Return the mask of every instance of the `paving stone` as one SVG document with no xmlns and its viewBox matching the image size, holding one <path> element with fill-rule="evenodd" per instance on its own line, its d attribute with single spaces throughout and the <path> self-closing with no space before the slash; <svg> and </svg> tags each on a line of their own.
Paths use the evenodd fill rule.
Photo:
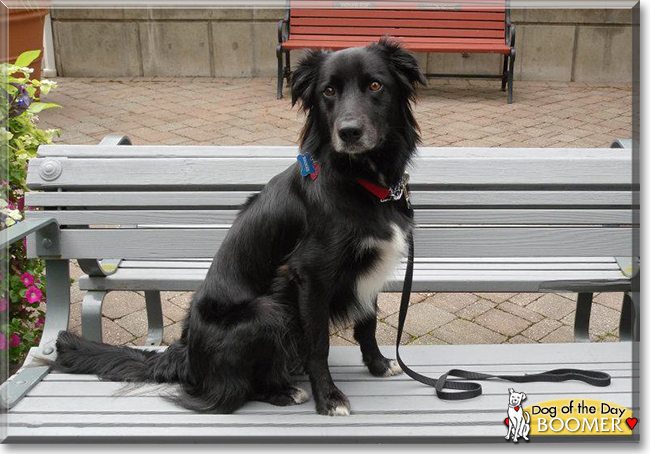
<svg viewBox="0 0 650 454">
<path fill-rule="evenodd" d="M 606 335 L 604 334 L 614 332 L 618 333 L 618 329 L 620 320 L 620 312 L 603 305 L 595 303 L 592 306 L 590 321 L 590 332 L 593 336 Z"/>
<path fill-rule="evenodd" d="M 102 321 L 102 339 L 104 343 L 112 345 L 122 345 L 132 341 L 136 337 L 128 331 L 123 328 L 113 321 L 103 316 Z"/>
<path fill-rule="evenodd" d="M 521 344 L 532 343 L 536 343 L 536 342 L 524 336 L 521 335 L 517 335 L 507 340 L 506 343 L 511 344 Z"/>
<path fill-rule="evenodd" d="M 471 304 L 456 312 L 457 316 L 464 319 L 471 320 L 480 315 L 495 307 L 497 303 L 483 299 L 479 299 L 479 300 Z"/>
<path fill-rule="evenodd" d="M 169 299 L 169 303 L 170 302 L 183 309 L 189 310 L 192 300 L 194 292 L 177 292 L 179 293 Z"/>
<path fill-rule="evenodd" d="M 448 345 L 448 343 L 438 338 L 431 334 L 426 334 L 426 335 L 413 339 L 408 345 Z"/>
<path fill-rule="evenodd" d="M 177 305 L 172 303 L 173 302 L 162 300 L 162 310 L 164 317 L 168 318 L 174 322 L 179 322 L 185 319 L 188 311 L 185 309 L 181 308 Z"/>
<path fill-rule="evenodd" d="M 103 315 L 111 319 L 116 319 L 137 311 L 144 309 L 146 306 L 144 297 L 133 292 L 114 291 L 116 292 L 109 292 L 104 299 L 103 308 Z"/>
<path fill-rule="evenodd" d="M 624 294 L 616 292 L 603 292 L 598 295 L 594 296 L 593 301 L 603 305 L 620 312 L 622 306 Z"/>
<path fill-rule="evenodd" d="M 550 293 L 544 295 L 526 306 L 528 309 L 539 313 L 546 317 L 552 318 L 556 320 L 560 320 L 572 311 L 575 310 L 576 303 L 557 294 Z"/>
<path fill-rule="evenodd" d="M 545 336 L 561 326 L 563 325 L 556 320 L 550 319 L 544 319 L 521 332 L 522 335 L 536 341 L 538 341 Z"/>
<path fill-rule="evenodd" d="M 163 340 L 163 345 L 169 345 L 180 338 L 182 330 L 182 324 L 177 322 L 168 326 L 164 327 Z"/>
<path fill-rule="evenodd" d="M 397 337 L 397 329 L 387 323 L 379 322 L 377 324 L 376 338 L 379 345 L 394 345 Z M 353 331 L 351 328 L 347 328 L 337 333 L 337 334 L 353 344 L 357 344 L 353 336 Z M 414 337 L 403 331 L 401 339 L 401 344 L 408 344 Z"/>
<path fill-rule="evenodd" d="M 401 300 L 401 293 L 380 293 L 378 297 L 378 311 L 379 309 L 378 318 L 384 318 L 392 314 L 399 312 Z M 425 299 L 430 294 L 424 293 L 412 293 L 409 300 L 411 305 L 418 303 Z"/>
<path fill-rule="evenodd" d="M 522 307 L 509 301 L 505 301 L 498 306 L 498 309 L 512 314 L 516 316 L 526 320 L 530 322 L 537 322 L 543 319 L 542 315 L 525 307 Z"/>
<path fill-rule="evenodd" d="M 516 293 L 476 293 L 474 294 L 482 298 L 492 301 L 496 303 L 501 303 L 516 295 Z"/>
<path fill-rule="evenodd" d="M 469 293 L 437 293 L 425 300 L 425 301 L 430 304 L 446 311 L 454 313 L 468 306 L 479 299 L 476 295 Z"/>
<path fill-rule="evenodd" d="M 509 301 L 520 306 L 525 306 L 529 304 L 539 298 L 544 294 L 541 293 L 520 293 L 510 297 Z"/>
<path fill-rule="evenodd" d="M 331 336 L 330 337 L 330 345 L 333 346 L 347 346 L 356 345 L 344 338 L 337 335 L 333 335 Z"/>
<path fill-rule="evenodd" d="M 457 319 L 437 329 L 434 334 L 434 336 L 450 344 L 498 344 L 505 341 L 506 337 L 502 335 L 474 323 L 461 319 Z"/>
<path fill-rule="evenodd" d="M 541 343 L 574 343 L 574 332 L 572 328 L 567 326 L 561 326 L 540 340 Z"/>
<path fill-rule="evenodd" d="M 513 336 L 519 333 L 525 329 L 530 325 L 530 322 L 513 314 L 496 309 L 492 309 L 475 318 L 475 322 L 494 331 L 498 332 L 507 336 Z"/>
<path fill-rule="evenodd" d="M 450 313 L 435 306 L 427 300 L 421 303 L 410 306 L 404 330 L 410 334 L 417 336 L 421 336 L 430 332 L 456 318 L 454 314 Z M 398 325 L 398 314 L 395 314 L 385 319 L 385 321 L 395 327 Z"/>
</svg>

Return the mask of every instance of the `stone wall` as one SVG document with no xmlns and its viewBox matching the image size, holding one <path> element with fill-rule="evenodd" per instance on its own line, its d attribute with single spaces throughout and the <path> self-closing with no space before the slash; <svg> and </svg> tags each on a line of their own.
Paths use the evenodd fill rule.
<svg viewBox="0 0 650 454">
<path fill-rule="evenodd" d="M 283 16 L 283 10 L 257 9 L 154 9 L 144 10 L 122 9 L 52 10 L 52 19 L 57 72 L 61 76 L 115 77 L 132 76 L 164 76 L 238 77 L 274 76 L 276 72 L 277 21 Z M 632 41 L 631 10 L 541 10 L 512 10 L 512 20 L 517 28 L 516 79 L 527 80 L 597 82 L 632 82 Z M 417 56 L 429 73 L 475 74 L 488 72 L 498 74 L 501 70 L 501 56 L 486 54 L 424 54 Z M 292 61 L 296 62 L 299 52 L 292 52 Z"/>
</svg>

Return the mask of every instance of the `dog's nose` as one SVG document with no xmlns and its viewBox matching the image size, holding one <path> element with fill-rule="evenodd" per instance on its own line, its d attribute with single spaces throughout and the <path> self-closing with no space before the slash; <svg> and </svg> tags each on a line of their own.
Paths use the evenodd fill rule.
<svg viewBox="0 0 650 454">
<path fill-rule="evenodd" d="M 361 138 L 363 131 L 359 124 L 355 121 L 350 121 L 346 122 L 343 122 L 340 127 L 338 133 L 340 138 L 345 142 L 351 144 L 357 142 Z"/>
</svg>

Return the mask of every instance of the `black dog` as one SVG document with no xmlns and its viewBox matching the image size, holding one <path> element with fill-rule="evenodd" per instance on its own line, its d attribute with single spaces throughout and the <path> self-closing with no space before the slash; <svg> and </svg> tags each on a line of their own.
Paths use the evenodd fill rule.
<svg viewBox="0 0 650 454">
<path fill-rule="evenodd" d="M 69 373 L 90 373 L 114 381 L 180 383 L 181 393 L 173 399 L 186 408 L 204 412 L 227 413 L 237 409 L 250 399 L 279 405 L 290 405 L 307 401 L 307 393 L 292 384 L 291 373 L 304 367 L 310 378 L 317 412 L 326 415 L 348 415 L 351 407 L 347 398 L 335 385 L 328 369 L 329 322 L 354 321 L 354 338 L 359 342 L 364 362 L 373 376 L 388 376 L 402 372 L 396 362 L 381 355 L 375 338 L 377 293 L 405 253 L 412 220 L 404 200 L 381 202 L 390 188 L 399 186 L 419 139 L 411 107 L 417 84 L 426 84 L 414 57 L 394 42 L 383 40 L 376 44 L 334 52 L 313 50 L 300 62 L 292 78 L 292 103 L 300 102 L 308 117 L 301 135 L 301 153 L 310 153 L 319 172 L 303 177 L 298 163 L 272 179 L 258 195 L 249 198 L 220 248 L 201 288 L 196 293 L 180 339 L 162 354 L 90 342 L 63 331 L 58 338 L 56 368 Z"/>
</svg>

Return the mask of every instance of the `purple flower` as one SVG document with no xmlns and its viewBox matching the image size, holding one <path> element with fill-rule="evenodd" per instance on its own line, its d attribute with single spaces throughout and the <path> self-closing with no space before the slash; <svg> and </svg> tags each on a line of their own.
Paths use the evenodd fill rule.
<svg viewBox="0 0 650 454">
<path fill-rule="evenodd" d="M 21 340 L 20 336 L 14 333 L 12 333 L 10 337 L 10 347 L 16 347 L 21 344 Z"/>
<path fill-rule="evenodd" d="M 20 278 L 22 283 L 27 287 L 31 286 L 34 282 L 34 277 L 28 272 L 26 272 L 22 274 Z"/>
<path fill-rule="evenodd" d="M 34 286 L 30 286 L 27 290 L 25 297 L 26 297 L 28 303 L 33 304 L 40 302 L 42 295 L 42 291 L 36 287 Z"/>
<path fill-rule="evenodd" d="M 7 349 L 7 344 L 8 344 L 6 335 L 0 333 L 0 351 L 3 351 Z"/>
<path fill-rule="evenodd" d="M 38 318 L 34 325 L 34 328 L 40 328 L 44 323 L 44 319 L 42 318 Z"/>
<path fill-rule="evenodd" d="M 22 85 L 15 83 L 10 83 L 19 90 L 11 102 L 11 106 L 9 112 L 9 117 L 15 117 L 20 115 L 26 111 L 32 103 L 32 99 L 27 92 L 24 85 Z"/>
<path fill-rule="evenodd" d="M 5 298 L 1 298 L 0 301 L 0 312 L 4 312 L 7 308 L 8 306 L 7 299 Z"/>
</svg>

